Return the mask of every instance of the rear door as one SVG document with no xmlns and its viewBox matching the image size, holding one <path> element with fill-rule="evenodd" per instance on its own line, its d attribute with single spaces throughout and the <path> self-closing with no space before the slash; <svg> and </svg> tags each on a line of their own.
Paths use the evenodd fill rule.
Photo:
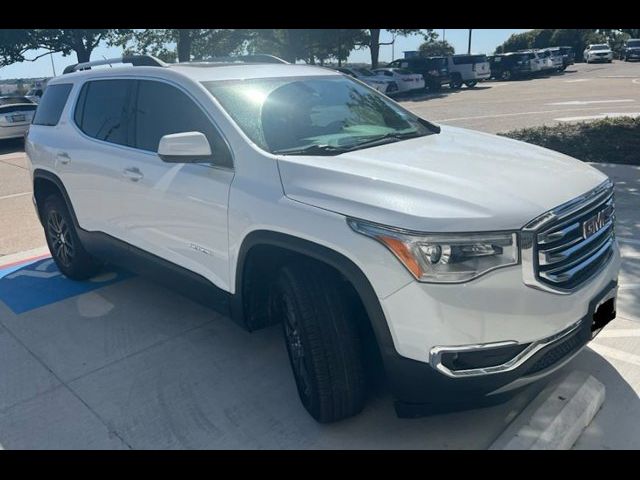
<svg viewBox="0 0 640 480">
<path fill-rule="evenodd" d="M 73 112 L 71 122 L 76 134 L 72 136 L 56 151 L 56 170 L 66 187 L 81 227 L 90 231 L 100 231 L 121 239 L 128 239 L 128 232 L 123 230 L 121 220 L 127 210 L 135 207 L 126 203 L 130 186 L 122 181 L 124 170 L 136 153 L 131 147 L 133 139 L 132 103 L 135 81 L 127 79 L 92 79 L 82 84 Z"/>
</svg>

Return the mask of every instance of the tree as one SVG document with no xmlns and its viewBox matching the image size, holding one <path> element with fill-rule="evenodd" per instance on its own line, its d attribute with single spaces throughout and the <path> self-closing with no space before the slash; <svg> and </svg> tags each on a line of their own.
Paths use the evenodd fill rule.
<svg viewBox="0 0 640 480">
<path fill-rule="evenodd" d="M 390 42 L 381 42 L 380 37 L 381 29 L 364 29 L 362 41 L 358 45 L 362 47 L 367 47 L 370 49 L 371 59 L 371 68 L 377 68 L 378 64 L 380 46 L 393 44 Z M 413 35 L 422 33 L 424 37 L 425 41 L 436 38 L 433 29 L 390 29 L 389 32 L 396 36 L 398 35 L 403 36 Z"/>
<path fill-rule="evenodd" d="M 261 29 L 252 31 L 247 35 L 251 38 L 247 43 L 247 50 L 251 53 L 270 53 L 292 63 L 298 60 L 303 60 L 309 64 L 322 63 L 329 59 L 337 59 L 339 64 L 348 58 L 351 51 L 364 40 L 365 36 L 363 30 L 357 29 Z"/>
<path fill-rule="evenodd" d="M 111 36 L 109 40 L 109 44 L 121 46 L 126 54 L 150 54 L 168 62 L 188 62 L 194 58 L 199 59 L 217 56 L 225 56 L 236 52 L 242 49 L 247 39 L 247 31 L 227 29 L 145 29 L 143 30 L 130 30 Z"/>
<path fill-rule="evenodd" d="M 78 63 L 89 61 L 92 51 L 105 39 L 119 30 L 107 29 L 47 29 L 15 30 L 7 29 L 0 34 L 0 66 L 23 61 L 33 61 L 48 54 L 60 52 L 64 55 L 76 54 Z M 44 48 L 47 52 L 31 58 L 27 57 L 28 52 Z"/>
<path fill-rule="evenodd" d="M 454 47 L 445 40 L 438 40 L 434 41 L 428 41 L 421 44 L 419 48 L 420 55 L 429 57 L 430 56 L 444 56 L 453 55 L 455 51 Z"/>
</svg>

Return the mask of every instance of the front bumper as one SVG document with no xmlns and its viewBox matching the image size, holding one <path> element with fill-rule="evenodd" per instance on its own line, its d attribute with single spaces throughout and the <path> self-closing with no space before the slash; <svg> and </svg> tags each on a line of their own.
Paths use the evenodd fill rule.
<svg viewBox="0 0 640 480">
<path fill-rule="evenodd" d="M 437 411 L 479 407 L 485 402 L 491 402 L 551 373 L 571 359 L 588 342 L 594 314 L 603 300 L 615 295 L 620 259 L 619 247 L 614 243 L 612 256 L 604 267 L 582 287 L 566 296 L 544 291 L 524 285 L 521 266 L 497 270 L 467 283 L 456 285 L 438 285 L 413 282 L 381 300 L 395 349 L 392 353 L 386 352 L 385 364 L 392 389 L 402 408 L 399 414 L 413 415 L 416 408 Z M 488 356 L 467 354 L 475 351 L 484 351 Z M 459 358 L 453 358 L 456 352 L 467 352 Z"/>
<path fill-rule="evenodd" d="M 617 290 L 617 281 L 612 281 L 589 302 L 587 313 L 569 328 L 555 335 L 526 345 L 524 356 L 517 355 L 515 362 L 505 362 L 500 369 L 486 370 L 479 375 L 464 374 L 457 376 L 448 375 L 431 366 L 406 359 L 397 358 L 387 361 L 387 369 L 393 391 L 396 397 L 396 411 L 400 417 L 409 417 L 482 407 L 502 402 L 527 385 L 551 374 L 573 359 L 600 330 L 615 317 L 615 301 Z M 484 346 L 475 346 L 480 349 Z"/>
</svg>

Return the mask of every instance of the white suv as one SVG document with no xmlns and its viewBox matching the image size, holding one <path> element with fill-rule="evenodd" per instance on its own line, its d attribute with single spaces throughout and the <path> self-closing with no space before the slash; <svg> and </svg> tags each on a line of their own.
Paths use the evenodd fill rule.
<svg viewBox="0 0 640 480">
<path fill-rule="evenodd" d="M 79 65 L 49 83 L 27 138 L 35 202 L 55 262 L 66 276 L 80 280 L 94 276 L 104 261 L 122 263 L 131 270 L 151 273 L 175 290 L 186 290 L 222 310 L 250 331 L 280 322 L 301 402 L 316 420 L 327 423 L 356 414 L 365 404 L 370 371 L 380 358 L 400 416 L 477 406 L 496 401 L 566 364 L 614 314 L 620 256 L 614 233 L 613 186 L 604 174 L 578 160 L 539 147 L 483 133 L 431 124 L 360 82 L 324 68 L 287 64 L 166 64 L 145 56 L 122 59 L 134 65 L 99 70 L 91 66 L 116 60 Z"/>
<path fill-rule="evenodd" d="M 613 53 L 611 49 L 608 44 L 592 44 L 587 47 L 583 52 L 583 56 L 586 63 L 600 62 L 604 62 L 611 63 L 613 59 Z"/>
<path fill-rule="evenodd" d="M 461 88 L 463 84 L 470 88 L 475 87 L 479 81 L 489 80 L 491 73 L 490 64 L 486 56 L 482 54 L 478 55 L 462 54 L 457 55 L 452 55 L 447 57 L 448 70 L 451 78 L 450 87 L 456 89 Z"/>
</svg>

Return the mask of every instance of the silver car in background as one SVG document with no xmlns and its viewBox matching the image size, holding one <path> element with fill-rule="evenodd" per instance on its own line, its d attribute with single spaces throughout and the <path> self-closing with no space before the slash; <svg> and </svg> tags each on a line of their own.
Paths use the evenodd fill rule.
<svg viewBox="0 0 640 480">
<path fill-rule="evenodd" d="M 3 140 L 17 138 L 23 138 L 30 125 L 37 106 L 34 102 L 23 96 L 0 96 L 0 141 Z"/>
</svg>

